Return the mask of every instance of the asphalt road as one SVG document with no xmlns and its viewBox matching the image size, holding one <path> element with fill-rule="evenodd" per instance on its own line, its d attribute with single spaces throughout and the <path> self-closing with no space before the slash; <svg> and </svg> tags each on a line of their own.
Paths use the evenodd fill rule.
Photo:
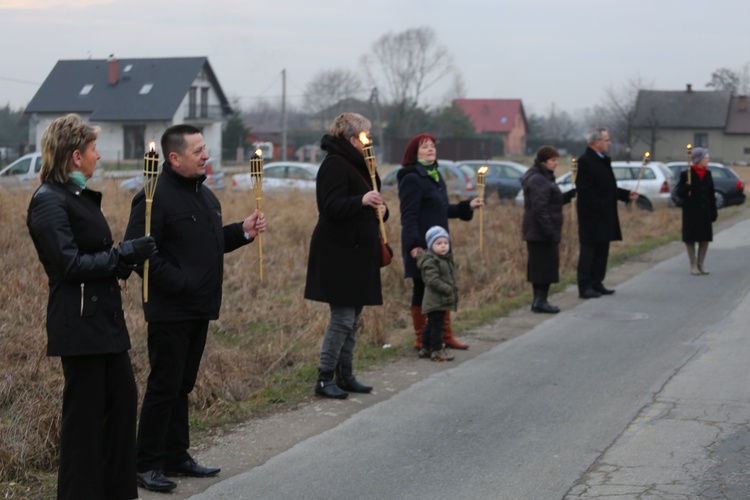
<svg viewBox="0 0 750 500">
<path fill-rule="evenodd" d="M 341 401 L 319 400 L 299 410 L 238 431 L 222 444 L 197 455 L 201 461 L 225 467 L 221 477 L 211 480 L 182 480 L 176 493 L 167 496 L 199 500 L 232 499 L 556 499 L 601 498 L 636 499 L 750 498 L 750 364 L 750 343 L 744 328 L 750 318 L 750 266 L 750 221 L 744 220 L 717 235 L 706 260 L 710 276 L 690 276 L 685 255 L 675 243 L 671 257 L 619 284 L 615 296 L 586 301 L 556 296 L 564 311 L 539 323 L 540 315 L 532 315 L 538 324 L 526 332 L 453 365 L 407 360 L 374 379 L 378 393 Z M 269 430 L 288 438 L 284 444 L 265 440 Z M 163 496 L 142 491 L 142 499 L 167 498 Z M 418 371 L 431 370 L 424 378 Z"/>
</svg>

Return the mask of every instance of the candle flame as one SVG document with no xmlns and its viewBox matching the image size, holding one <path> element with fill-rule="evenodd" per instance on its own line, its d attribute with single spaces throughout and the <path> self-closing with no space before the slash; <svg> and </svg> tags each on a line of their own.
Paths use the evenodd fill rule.
<svg viewBox="0 0 750 500">
<path fill-rule="evenodd" d="M 359 139 L 364 145 L 368 145 L 370 142 L 369 138 L 367 137 L 367 133 L 363 131 L 359 135 Z"/>
<path fill-rule="evenodd" d="M 482 175 L 486 174 L 487 170 L 488 172 L 488 167 L 484 165 L 477 170 L 477 174 Z"/>
<path fill-rule="evenodd" d="M 687 149 L 689 149 L 687 150 L 692 149 L 692 144 L 688 143 L 690 144 L 687 144 Z"/>
<path fill-rule="evenodd" d="M 262 151 L 259 147 L 258 149 L 256 149 L 254 153 L 255 153 L 256 156 L 260 157 L 262 155 Z"/>
<path fill-rule="evenodd" d="M 650 156 L 650 152 L 647 151 L 644 155 L 644 158 L 649 158 Z"/>
<path fill-rule="evenodd" d="M 152 140 L 149 144 L 149 151 L 153 153 L 154 151 L 155 153 L 155 142 L 153 141 Z"/>
</svg>

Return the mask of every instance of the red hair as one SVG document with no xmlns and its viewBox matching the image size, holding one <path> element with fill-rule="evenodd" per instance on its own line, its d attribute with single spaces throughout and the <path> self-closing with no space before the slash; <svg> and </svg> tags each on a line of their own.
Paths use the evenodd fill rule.
<svg viewBox="0 0 750 500">
<path fill-rule="evenodd" d="M 402 160 L 402 165 L 404 166 L 413 164 L 418 161 L 418 155 L 417 155 L 419 147 L 422 143 L 428 140 L 435 142 L 435 138 L 431 134 L 425 133 L 421 133 L 412 138 L 407 145 Z"/>
</svg>

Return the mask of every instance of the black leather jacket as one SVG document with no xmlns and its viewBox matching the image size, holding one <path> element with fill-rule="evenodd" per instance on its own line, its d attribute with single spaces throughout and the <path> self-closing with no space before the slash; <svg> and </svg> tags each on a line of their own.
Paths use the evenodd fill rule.
<svg viewBox="0 0 750 500">
<path fill-rule="evenodd" d="M 48 277 L 50 291 L 47 310 L 47 331 L 48 337 L 47 356 L 72 356 L 123 352 L 130 348 L 130 341 L 123 314 L 120 290 L 115 273 L 119 257 L 109 226 L 101 211 L 101 193 L 80 187 L 70 182 L 66 184 L 43 183 L 33 195 L 27 212 L 27 225 L 39 258 Z"/>
</svg>

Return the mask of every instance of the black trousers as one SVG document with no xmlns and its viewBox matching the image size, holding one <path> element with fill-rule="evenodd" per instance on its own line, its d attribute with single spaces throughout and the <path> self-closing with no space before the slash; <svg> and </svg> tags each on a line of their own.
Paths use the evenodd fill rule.
<svg viewBox="0 0 750 500">
<path fill-rule="evenodd" d="M 598 242 L 596 243 L 580 243 L 580 247 L 579 260 L 577 270 L 578 284 L 579 292 L 582 292 L 589 288 L 595 288 L 603 284 L 606 273 L 610 242 Z"/>
<path fill-rule="evenodd" d="M 188 411 L 188 395 L 194 387 L 206 341 L 208 325 L 208 320 L 195 320 L 176 322 L 149 322 L 148 327 L 148 350 L 151 369 L 141 411 L 138 432 L 138 473 L 179 464 L 191 458 L 187 451 L 190 445 Z"/>
<path fill-rule="evenodd" d="M 137 390 L 128 353 L 121 353 L 79 356 L 67 356 L 61 358 L 65 382 L 63 397 L 60 453 L 57 499 L 62 500 L 131 500 L 138 497 L 136 481 L 136 450 L 135 445 L 137 406 Z"/>
<path fill-rule="evenodd" d="M 432 351 L 443 349 L 443 328 L 446 311 L 433 311 L 427 314 L 427 322 L 424 328 L 422 338 L 422 345 Z"/>
</svg>

